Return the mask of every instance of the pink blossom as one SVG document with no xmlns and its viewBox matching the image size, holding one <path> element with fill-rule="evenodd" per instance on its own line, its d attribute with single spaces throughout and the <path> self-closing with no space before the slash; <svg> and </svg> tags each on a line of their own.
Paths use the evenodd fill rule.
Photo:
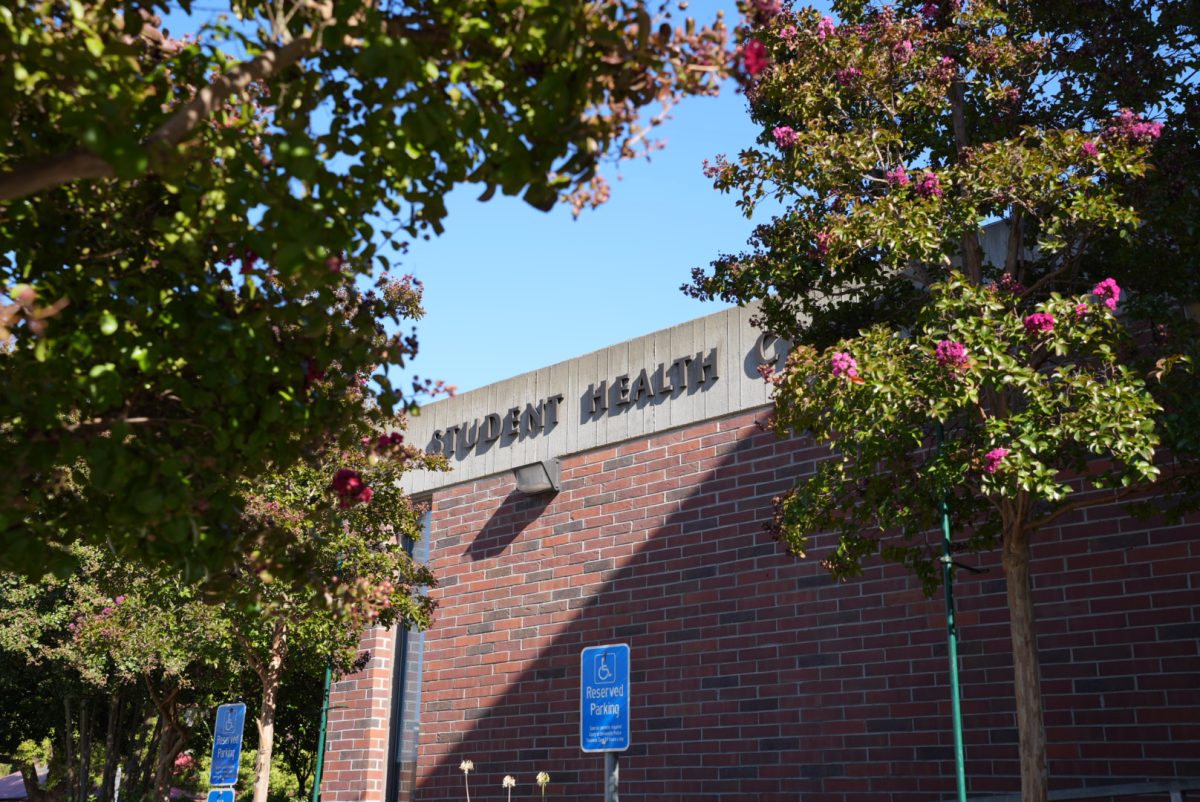
<svg viewBox="0 0 1200 802">
<path fill-rule="evenodd" d="M 389 434 L 385 433 L 380 435 L 373 441 L 369 438 L 363 438 L 362 443 L 370 448 L 373 445 L 375 449 L 381 451 L 389 448 L 393 446 L 397 446 L 403 443 L 403 436 L 399 431 Z"/>
<path fill-rule="evenodd" d="M 988 452 L 984 457 L 984 463 L 983 470 L 989 474 L 995 474 L 999 469 L 1003 461 L 1010 451 L 1004 448 L 995 448 Z"/>
<path fill-rule="evenodd" d="M 330 486 L 334 493 L 342 497 L 357 496 L 365 486 L 360 473 L 348 468 L 342 468 L 336 472 Z"/>
<path fill-rule="evenodd" d="M 359 503 L 368 503 L 373 495 L 373 490 L 367 486 L 358 472 L 348 468 L 342 468 L 337 471 L 331 483 L 330 488 L 339 498 L 339 507 L 347 508 Z"/>
<path fill-rule="evenodd" d="M 1092 294 L 1103 301 L 1104 305 L 1110 310 L 1115 310 L 1120 298 L 1121 290 L 1113 278 L 1109 277 L 1096 284 L 1092 291 Z"/>
<path fill-rule="evenodd" d="M 950 81 L 955 75 L 957 68 L 957 63 L 954 58 L 947 56 L 942 56 L 929 74 L 935 80 L 946 82 Z"/>
<path fill-rule="evenodd" d="M 793 25 L 788 24 L 784 26 L 779 33 L 780 38 L 786 42 L 791 42 L 798 34 L 797 28 Z"/>
<path fill-rule="evenodd" d="M 1080 155 L 1086 158 L 1095 158 L 1098 154 L 1098 148 L 1094 142 L 1089 141 L 1084 143 L 1080 147 Z"/>
<path fill-rule="evenodd" d="M 925 3 L 922 7 L 920 12 L 926 21 L 932 22 L 937 18 L 939 11 L 938 3 L 930 1 Z"/>
<path fill-rule="evenodd" d="M 1118 137 L 1127 139 L 1134 142 L 1146 144 L 1153 142 L 1160 137 L 1163 127 L 1161 123 L 1145 121 L 1141 114 L 1136 114 L 1128 109 L 1122 109 L 1103 132 L 1103 137 Z"/>
<path fill-rule="evenodd" d="M 966 346 L 962 343 L 952 340 L 941 340 L 936 347 L 936 359 L 939 365 L 952 371 L 958 371 L 967 367 L 968 363 Z"/>
<path fill-rule="evenodd" d="M 999 289 L 1013 295 L 1020 295 L 1024 293 L 1025 287 L 1019 282 L 1015 278 L 1011 273 L 1004 273 L 998 283 Z"/>
<path fill-rule="evenodd" d="M 1025 316 L 1023 323 L 1027 333 L 1031 334 L 1040 333 L 1051 333 L 1054 329 L 1055 323 L 1055 319 L 1051 314 L 1039 312 Z"/>
<path fill-rule="evenodd" d="M 929 171 L 922 174 L 915 187 L 917 194 L 924 197 L 943 197 L 943 191 L 940 185 L 940 180 L 936 173 Z"/>
<path fill-rule="evenodd" d="M 768 20 L 773 18 L 782 12 L 782 4 L 781 0 L 754 0 L 753 4 L 756 11 Z"/>
<path fill-rule="evenodd" d="M 832 374 L 836 377 L 845 377 L 850 379 L 854 379 L 858 377 L 858 368 L 856 360 L 847 352 L 835 352 L 831 358 L 831 366 Z"/>
<path fill-rule="evenodd" d="M 326 266 L 329 271 L 333 273 L 340 273 L 343 264 L 343 260 L 341 256 L 335 256 L 331 256 L 326 259 Z"/>
<path fill-rule="evenodd" d="M 903 62 L 909 60 L 913 53 L 914 47 L 911 40 L 905 39 L 896 45 L 892 51 L 895 58 L 899 61 Z"/>
<path fill-rule="evenodd" d="M 798 140 L 799 136 L 797 132 L 789 126 L 778 126 L 773 129 L 772 133 L 777 146 L 783 149 L 790 148 L 795 145 Z"/>
<path fill-rule="evenodd" d="M 891 186 L 902 187 L 909 185 L 910 180 L 906 171 L 903 165 L 899 165 L 886 173 L 886 179 Z"/>
<path fill-rule="evenodd" d="M 829 252 L 829 246 L 832 236 L 827 232 L 819 231 L 814 234 L 815 246 L 814 250 L 817 256 L 823 257 Z"/>
<path fill-rule="evenodd" d="M 746 44 L 743 54 L 743 62 L 746 72 L 752 77 L 756 77 L 768 68 L 770 62 L 768 51 L 764 44 L 757 40 L 753 40 Z"/>
<path fill-rule="evenodd" d="M 817 40 L 824 41 L 827 37 L 836 33 L 836 25 L 831 17 L 825 15 L 818 24 L 816 30 Z"/>
<path fill-rule="evenodd" d="M 126 596 L 122 595 L 118 595 L 120 596 L 115 597 L 114 601 L 117 606 L 123 604 L 126 600 Z"/>
<path fill-rule="evenodd" d="M 1084 303 L 1080 303 L 1075 306 L 1074 310 L 1077 317 L 1084 317 L 1089 310 L 1088 304 Z"/>
<path fill-rule="evenodd" d="M 835 74 L 835 79 L 837 83 L 843 86 L 851 84 L 862 75 L 862 71 L 855 67 L 848 67 L 838 70 Z"/>
<path fill-rule="evenodd" d="M 762 378 L 767 382 L 774 385 L 778 385 L 782 383 L 782 375 L 775 370 L 775 365 L 771 363 L 765 363 L 758 366 L 757 371 Z"/>
</svg>

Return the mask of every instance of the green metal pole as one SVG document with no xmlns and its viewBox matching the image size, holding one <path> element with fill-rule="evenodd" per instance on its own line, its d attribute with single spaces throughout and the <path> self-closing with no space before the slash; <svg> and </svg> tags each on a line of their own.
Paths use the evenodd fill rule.
<svg viewBox="0 0 1200 802">
<path fill-rule="evenodd" d="M 320 789 L 322 780 L 330 695 L 332 676 L 332 661 L 326 667 L 324 683 L 322 707 L 312 792 L 312 802 L 320 802 Z"/>
<path fill-rule="evenodd" d="M 957 796 L 958 802 L 966 802 L 965 756 L 963 743 L 960 695 L 959 668 L 953 587 L 954 568 L 952 554 L 951 530 L 947 495 L 943 493 L 940 502 L 943 536 L 943 581 L 945 593 L 949 664 L 952 699 L 952 712 Z M 937 426 L 938 446 L 940 451 L 944 443 L 944 427 L 940 421 Z"/>
</svg>

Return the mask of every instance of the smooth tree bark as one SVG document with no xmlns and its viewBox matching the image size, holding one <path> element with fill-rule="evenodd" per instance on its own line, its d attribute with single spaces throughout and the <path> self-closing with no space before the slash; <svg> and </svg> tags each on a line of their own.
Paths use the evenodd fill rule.
<svg viewBox="0 0 1200 802">
<path fill-rule="evenodd" d="M 146 687 L 159 715 L 158 738 L 153 767 L 154 785 L 153 798 L 154 802 L 170 802 L 170 788 L 174 770 L 174 760 L 186 745 L 187 732 L 179 721 L 179 688 L 173 689 L 161 698 L 156 695 L 151 684 L 149 677 L 146 677 Z"/>
<path fill-rule="evenodd" d="M 131 786 L 130 790 L 136 792 L 139 798 L 145 795 L 153 786 L 156 749 L 163 727 L 163 719 L 161 715 L 155 714 L 152 727 L 145 729 L 149 736 L 143 738 L 136 748 L 131 749 L 129 767 L 126 772 L 127 780 Z M 143 708 L 142 721 L 149 725 L 149 710 Z"/>
<path fill-rule="evenodd" d="M 85 697 L 80 700 L 79 727 L 79 754 L 78 785 L 76 791 L 76 798 L 78 802 L 86 802 L 90 792 L 90 768 L 92 737 L 91 699 Z"/>
<path fill-rule="evenodd" d="M 76 780 L 75 774 L 74 743 L 74 721 L 70 696 L 64 694 L 63 701 L 63 717 L 64 725 L 60 737 L 62 749 L 62 758 L 66 783 L 67 794 L 70 795 Z"/>
<path fill-rule="evenodd" d="M 268 654 L 265 660 L 260 658 L 249 643 L 243 637 L 242 642 L 247 651 L 250 661 L 262 684 L 262 699 L 257 723 L 258 743 L 253 794 L 253 802 L 266 802 L 269 790 L 271 762 L 273 751 L 275 718 L 279 691 L 288 648 L 288 620 L 282 617 L 277 619 L 271 635 Z"/>
<path fill-rule="evenodd" d="M 28 802 L 49 802 L 51 794 L 40 786 L 36 767 L 33 762 L 21 763 L 17 768 L 21 775 Z"/>
<path fill-rule="evenodd" d="M 121 716 L 124 707 L 121 693 L 118 691 L 111 694 L 109 698 L 105 738 L 105 760 L 99 790 L 98 802 L 111 802 L 114 791 L 116 771 L 120 761 L 120 751 Z"/>
<path fill-rule="evenodd" d="M 1012 520 L 1005 529 L 1002 562 L 1005 573 L 1013 654 L 1015 700 L 1017 718 L 1021 787 L 1022 802 L 1048 802 L 1048 776 L 1046 756 L 1046 738 L 1043 720 L 1043 701 L 1030 568 L 1030 533 L 1020 520 Z"/>
</svg>

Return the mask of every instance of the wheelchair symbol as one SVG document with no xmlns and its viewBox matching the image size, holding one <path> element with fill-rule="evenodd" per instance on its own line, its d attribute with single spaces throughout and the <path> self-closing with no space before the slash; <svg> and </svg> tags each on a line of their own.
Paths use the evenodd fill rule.
<svg viewBox="0 0 1200 802">
<path fill-rule="evenodd" d="M 616 659 L 607 653 L 600 653 L 594 657 L 594 673 L 596 684 L 610 684 L 616 682 L 616 677 L 615 673 L 610 665 L 610 659 Z"/>
</svg>

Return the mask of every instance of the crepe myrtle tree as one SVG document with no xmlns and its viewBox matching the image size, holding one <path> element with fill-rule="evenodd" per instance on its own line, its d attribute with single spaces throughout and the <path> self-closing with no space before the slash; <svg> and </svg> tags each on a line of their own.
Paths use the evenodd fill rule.
<svg viewBox="0 0 1200 802">
<path fill-rule="evenodd" d="M 83 800 L 95 788 L 101 801 L 113 798 L 118 766 L 124 766 L 123 794 L 165 800 L 169 794 L 178 756 L 193 742 L 192 725 L 197 715 L 203 715 L 243 670 L 233 658 L 228 625 L 217 606 L 205 603 L 194 586 L 155 572 L 140 563 L 118 560 L 102 548 L 73 544 L 77 568 L 64 579 L 47 573 L 36 581 L 14 574 L 0 574 L 0 655 L 16 669 L 9 677 L 16 698 L 34 700 L 39 710 L 17 729 L 21 737 L 51 744 L 49 754 L 6 755 L 23 774 L 29 799 Z M 49 785 L 40 788 L 35 764 L 49 766 Z"/>
<path fill-rule="evenodd" d="M 260 683 L 261 697 L 257 719 L 257 753 L 253 793 L 254 802 L 267 801 L 280 695 L 295 650 L 311 662 L 315 654 L 339 673 L 358 671 L 369 657 L 356 649 L 363 631 L 370 626 L 426 628 L 432 619 L 433 601 L 423 590 L 435 583 L 429 569 L 411 559 L 404 545 L 421 537 L 421 511 L 401 489 L 399 479 L 403 471 L 420 467 L 436 469 L 445 465 L 444 457 L 425 455 L 405 444 L 399 431 L 364 437 L 352 450 L 331 449 L 322 459 L 301 463 L 282 473 L 258 479 L 247 490 L 247 525 L 253 529 L 282 528 L 289 531 L 287 561 L 304 565 L 308 577 L 276 576 L 271 566 L 252 555 L 240 565 L 225 609 L 230 631 Z"/>
<path fill-rule="evenodd" d="M 1143 377 L 1119 360 L 1128 336 L 1115 314 L 1094 297 L 1051 296 L 1029 312 L 1011 292 L 976 285 L 956 274 L 930 289 L 930 300 L 911 329 L 901 332 L 880 324 L 824 349 L 800 345 L 790 353 L 784 371 L 767 376 L 775 386 L 775 427 L 782 433 L 809 431 L 817 441 L 831 443 L 836 454 L 776 501 L 775 532 L 794 554 L 805 557 L 811 533 L 834 532 L 838 543 L 821 559 L 839 580 L 860 574 L 863 560 L 877 552 L 912 569 L 931 594 L 941 580 L 935 543 L 929 537 L 945 498 L 960 539 L 957 549 L 979 551 L 1001 547 L 1011 622 L 1022 771 L 1036 771 L 1022 798 L 1034 798 L 1047 781 L 1035 620 L 1031 591 L 1030 548 L 1038 532 L 1080 504 L 1112 502 L 1113 493 L 1080 495 L 1089 488 L 1135 488 L 1158 477 L 1156 416 L 1161 412 Z M 936 448 L 931 432 L 939 424 L 945 428 L 945 444 Z"/>
<path fill-rule="evenodd" d="M 246 478 L 287 468 L 320 452 L 330 435 L 353 442 L 346 420 L 366 415 L 379 425 L 412 402 L 414 391 L 393 387 L 387 376 L 413 356 L 417 340 L 400 327 L 416 316 L 412 283 L 381 277 L 406 239 L 442 232 L 446 193 L 463 182 L 521 197 L 542 210 L 565 198 L 579 208 L 601 202 L 607 193 L 599 169 L 605 160 L 632 157 L 654 146 L 647 134 L 679 98 L 714 93 L 725 62 L 724 25 L 669 24 L 666 6 L 634 0 L 426 0 L 410 3 L 231 0 L 228 14 L 187 37 L 174 36 L 160 23 L 162 13 L 187 18 L 189 0 L 47 2 L 15 0 L 0 9 L 0 442 L 10 467 L 0 479 L 0 566 L 35 573 L 49 561 L 69 571 L 69 542 L 84 541 L 198 577 L 221 573 L 247 551 L 282 554 L 287 547 L 242 527 Z"/>
<path fill-rule="evenodd" d="M 947 498 L 963 551 L 1001 546 L 1011 620 L 1023 800 L 1039 802 L 1047 798 L 1046 751 L 1030 577 L 1030 547 L 1039 530 L 1077 507 L 1156 487 L 1167 495 L 1190 474 L 1185 458 L 1196 441 L 1194 380 L 1187 370 L 1196 332 L 1180 312 L 1194 296 L 1194 229 L 1157 197 L 1147 176 L 1163 145 L 1179 169 L 1195 174 L 1194 68 L 1198 61 L 1194 21 L 1177 2 L 1137 2 L 1134 14 L 1107 3 L 1012 2 L 833 2 L 836 18 L 771 0 L 752 0 L 738 33 L 740 78 L 754 119 L 763 128 L 755 146 L 705 166 L 717 189 L 734 193 L 748 215 L 766 198 L 784 209 L 754 231 L 748 252 L 721 257 L 684 288 L 698 297 L 762 303 L 761 326 L 798 344 L 773 382 L 779 431 L 810 432 L 835 455 L 777 501 L 774 529 L 796 554 L 805 554 L 811 534 L 833 530 L 838 543 L 823 559 L 837 577 L 851 577 L 877 551 L 912 568 L 929 589 L 938 582 L 931 537 L 941 498 Z M 1138 249 L 1180 255 L 1150 280 L 1128 255 Z M 1111 52 L 1138 54 L 1144 69 L 1111 71 Z M 945 446 L 935 447 L 937 427 L 945 428 Z"/>
<path fill-rule="evenodd" d="M 197 747 L 193 727 L 236 688 L 257 686 L 257 750 L 252 797 L 260 802 L 268 797 L 277 710 L 304 704 L 303 689 L 291 686 L 301 699 L 281 699 L 285 677 L 298 661 L 319 689 L 326 664 L 342 674 L 360 669 L 371 656 L 356 649 L 363 630 L 371 625 L 427 627 L 434 605 L 423 589 L 434 583 L 427 568 L 409 559 L 404 541 L 420 537 L 420 512 L 398 486 L 402 471 L 417 467 L 438 469 L 445 459 L 424 456 L 393 431 L 299 464 L 282 473 L 259 476 L 245 490 L 244 526 L 252 531 L 285 530 L 287 547 L 282 557 L 303 569 L 283 572 L 260 552 L 249 551 L 229 570 L 220 605 L 205 602 L 203 586 L 89 546 L 73 545 L 78 568 L 63 580 L 49 574 L 33 583 L 16 574 L 0 574 L 0 657 L 17 662 L 18 695 L 38 700 L 62 716 L 30 716 L 0 747 L 10 758 L 21 741 L 55 735 L 50 765 L 72 799 L 87 789 L 93 734 L 108 709 L 101 796 L 111 797 L 115 768 L 124 761 L 130 787 L 165 801 L 185 749 Z M 36 793 L 36 772 L 23 762 L 21 768 Z M 293 744 L 288 746 L 311 755 L 312 744 Z"/>
</svg>

